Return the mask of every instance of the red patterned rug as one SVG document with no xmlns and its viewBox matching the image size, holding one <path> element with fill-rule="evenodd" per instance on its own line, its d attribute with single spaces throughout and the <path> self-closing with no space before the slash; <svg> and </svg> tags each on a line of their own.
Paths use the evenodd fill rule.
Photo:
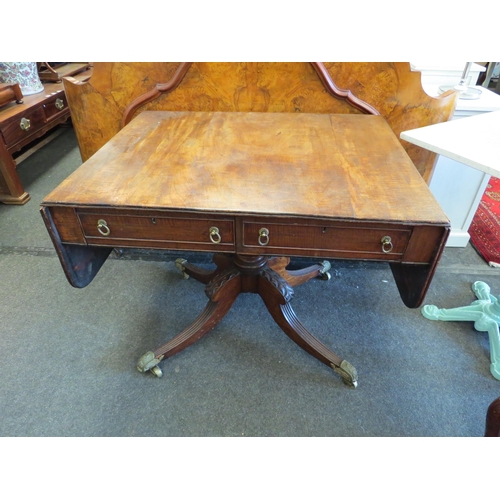
<svg viewBox="0 0 500 500">
<path fill-rule="evenodd" d="M 478 252 L 486 261 L 491 266 L 496 267 L 500 267 L 500 179 L 492 177 L 489 182 L 469 229 L 472 244 Z"/>
</svg>

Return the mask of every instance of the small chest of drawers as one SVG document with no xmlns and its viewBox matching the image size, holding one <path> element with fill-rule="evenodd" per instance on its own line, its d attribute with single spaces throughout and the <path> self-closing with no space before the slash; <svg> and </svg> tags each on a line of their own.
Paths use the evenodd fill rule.
<svg viewBox="0 0 500 500">
<path fill-rule="evenodd" d="M 7 107 L 0 109 L 0 133 L 4 144 L 11 155 L 56 125 L 68 119 L 70 115 L 65 94 L 61 84 L 46 85 L 43 92 L 31 96 L 23 97 L 23 104 L 12 103 Z"/>
<path fill-rule="evenodd" d="M 62 83 L 45 83 L 44 91 L 37 94 L 22 97 L 22 103 L 11 102 L 0 107 L 0 203 L 13 204 L 24 204 L 30 199 L 16 171 L 16 161 L 13 155 L 29 145 L 31 147 L 33 141 L 45 135 L 55 127 L 67 121 L 70 117 L 70 112 Z"/>
</svg>

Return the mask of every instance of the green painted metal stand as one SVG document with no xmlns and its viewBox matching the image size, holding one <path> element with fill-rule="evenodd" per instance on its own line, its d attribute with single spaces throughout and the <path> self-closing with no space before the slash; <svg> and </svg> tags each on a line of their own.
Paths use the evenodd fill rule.
<svg viewBox="0 0 500 500">
<path fill-rule="evenodd" d="M 490 370 L 494 378 L 500 380 L 500 335 L 499 331 L 500 319 L 500 294 L 497 298 L 490 294 L 490 287 L 484 282 L 478 281 L 472 284 L 472 289 L 478 300 L 474 301 L 471 305 L 467 306 L 450 309 L 441 309 L 433 305 L 427 305 L 423 307 L 421 311 L 424 317 L 431 320 L 452 321 L 474 321 L 474 327 L 477 331 L 488 332 L 489 338 L 491 363 Z"/>
</svg>

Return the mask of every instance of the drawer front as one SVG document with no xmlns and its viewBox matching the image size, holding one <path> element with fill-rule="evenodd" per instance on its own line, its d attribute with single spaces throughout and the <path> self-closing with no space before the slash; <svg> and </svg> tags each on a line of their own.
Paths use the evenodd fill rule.
<svg viewBox="0 0 500 500">
<path fill-rule="evenodd" d="M 122 215 L 98 212 L 99 213 L 85 213 L 79 212 L 78 215 L 87 243 L 123 247 L 144 247 L 170 249 L 181 249 L 223 251 L 234 251 L 234 223 L 232 219 L 206 218 L 189 218 L 158 215 Z"/>
<path fill-rule="evenodd" d="M 269 223 L 263 222 L 243 222 L 243 252 L 274 254 L 293 255 L 319 255 L 341 258 L 386 260 L 399 261 L 406 248 L 412 229 L 400 228 L 390 228 L 365 226 L 355 227 L 328 225 L 312 225 Z"/>
<path fill-rule="evenodd" d="M 49 121 L 56 118 L 61 114 L 68 113 L 68 106 L 65 94 L 64 92 L 58 92 L 47 102 L 43 106 L 44 111 L 46 120 Z"/>
<path fill-rule="evenodd" d="M 45 115 L 43 109 L 40 107 L 32 110 L 28 110 L 24 113 L 13 118 L 0 125 L 0 129 L 4 138 L 6 145 L 9 148 L 35 133 L 45 125 Z"/>
</svg>

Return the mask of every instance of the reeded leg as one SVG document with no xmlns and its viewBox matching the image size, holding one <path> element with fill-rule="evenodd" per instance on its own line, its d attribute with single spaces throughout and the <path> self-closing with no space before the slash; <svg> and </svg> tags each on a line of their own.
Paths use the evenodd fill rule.
<svg viewBox="0 0 500 500">
<path fill-rule="evenodd" d="M 348 362 L 337 355 L 326 347 L 307 330 L 297 317 L 290 303 L 293 294 L 293 290 L 283 277 L 271 269 L 268 268 L 261 271 L 259 278 L 259 286 L 258 291 L 271 315 L 276 322 L 289 337 L 298 345 L 307 352 L 323 363 L 332 368 L 340 375 L 345 383 L 352 387 L 357 387 L 357 373 L 355 368 Z"/>
<path fill-rule="evenodd" d="M 136 366 L 140 372 L 150 371 L 159 376 L 163 375 L 158 365 L 162 360 L 174 355 L 199 340 L 221 320 L 229 310 L 239 293 L 260 293 L 267 308 L 276 322 L 291 339 L 307 352 L 337 372 L 346 384 L 352 387 L 357 387 L 357 373 L 354 367 L 326 347 L 305 328 L 295 314 L 290 304 L 293 293 L 292 286 L 298 285 L 318 276 L 327 275 L 330 265 L 326 261 L 299 271 L 289 271 L 285 269 L 289 262 L 289 258 L 277 257 L 270 259 L 264 256 L 232 255 L 215 254 L 213 259 L 217 267 L 215 271 L 208 271 L 189 264 L 183 259 L 177 259 L 176 265 L 186 277 L 192 276 L 199 281 L 208 283 L 205 290 L 209 300 L 205 308 L 193 323 L 177 336 L 156 349 L 143 355 Z"/>
<path fill-rule="evenodd" d="M 175 261 L 175 265 L 182 273 L 185 279 L 191 277 L 205 284 L 209 283 L 211 280 L 221 272 L 229 267 L 232 263 L 232 259 L 222 254 L 214 254 L 213 261 L 217 266 L 215 270 L 207 270 L 189 263 L 187 260 L 180 258 Z"/>
<path fill-rule="evenodd" d="M 152 351 L 148 352 L 140 358 L 137 368 L 140 372 L 145 372 L 151 370 L 155 375 L 160 376 L 162 375 L 161 371 L 157 365 L 163 360 L 174 355 L 193 344 L 218 324 L 222 318 L 226 315 L 240 292 L 241 288 L 241 275 L 233 268 L 223 272 L 209 283 L 206 288 L 206 294 L 210 298 L 205 308 L 192 324 L 171 340 Z"/>
<path fill-rule="evenodd" d="M 285 279 L 290 286 L 294 287 L 304 283 L 314 278 L 319 277 L 322 279 L 327 280 L 331 278 L 329 271 L 331 267 L 330 263 L 327 261 L 323 261 L 319 263 L 300 270 L 287 270 L 286 268 L 289 264 L 291 258 L 285 257 L 276 257 L 268 260 L 268 267 L 272 269 Z"/>
</svg>

